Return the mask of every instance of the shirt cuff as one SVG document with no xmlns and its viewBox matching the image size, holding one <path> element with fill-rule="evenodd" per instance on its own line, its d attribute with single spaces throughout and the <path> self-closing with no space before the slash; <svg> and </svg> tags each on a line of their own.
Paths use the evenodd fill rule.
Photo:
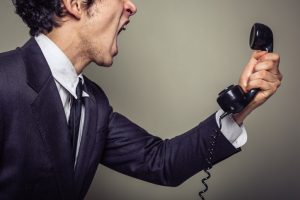
<svg viewBox="0 0 300 200">
<path fill-rule="evenodd" d="M 247 133 L 245 128 L 244 125 L 239 126 L 232 117 L 231 113 L 230 115 L 228 115 L 221 120 L 222 126 L 221 131 L 225 137 L 235 148 L 239 148 L 244 145 L 247 141 Z M 215 114 L 217 125 L 218 123 L 218 127 L 220 127 L 219 120 L 220 116 L 225 112 L 221 109 Z"/>
</svg>

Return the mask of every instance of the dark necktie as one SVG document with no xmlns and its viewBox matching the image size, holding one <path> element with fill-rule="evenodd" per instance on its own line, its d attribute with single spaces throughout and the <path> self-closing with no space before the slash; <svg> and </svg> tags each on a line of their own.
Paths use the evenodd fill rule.
<svg viewBox="0 0 300 200">
<path fill-rule="evenodd" d="M 81 115 L 81 110 L 83 102 L 82 95 L 83 86 L 81 78 L 79 78 L 79 80 L 76 90 L 77 99 L 76 100 L 73 96 L 72 101 L 72 102 L 69 119 L 69 131 L 71 139 L 72 148 L 73 158 L 74 164 L 76 160 L 76 155 L 77 145 L 79 130 Z"/>
</svg>

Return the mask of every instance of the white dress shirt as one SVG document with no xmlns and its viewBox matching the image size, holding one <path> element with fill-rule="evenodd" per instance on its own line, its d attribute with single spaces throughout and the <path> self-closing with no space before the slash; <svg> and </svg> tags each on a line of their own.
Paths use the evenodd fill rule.
<svg viewBox="0 0 300 200">
<path fill-rule="evenodd" d="M 235 148 L 238 148 L 242 146 L 246 143 L 247 139 L 247 133 L 245 128 L 244 125 L 239 126 L 232 117 L 232 115 L 228 115 L 221 120 L 222 126 L 221 131 L 223 134 L 231 143 Z M 216 113 L 216 120 L 218 124 L 219 128 L 220 126 L 219 121 L 219 117 L 225 112 L 221 109 Z"/>
<path fill-rule="evenodd" d="M 71 105 L 71 95 L 77 99 L 76 92 L 76 87 L 80 78 L 84 81 L 82 74 L 78 75 L 77 74 L 74 67 L 72 63 L 58 46 L 46 36 L 43 34 L 41 34 L 35 38 L 41 49 L 44 56 L 49 66 L 53 76 L 60 96 L 67 120 L 68 121 L 70 113 Z M 230 114 L 222 119 L 222 127 L 221 131 L 223 134 L 235 148 L 239 148 L 245 144 L 247 140 L 247 134 L 244 126 L 242 124 L 241 128 L 232 118 Z M 76 161 L 78 155 L 82 133 L 85 115 L 85 108 L 83 105 L 82 110 L 79 131 L 78 140 L 76 154 Z M 216 114 L 216 120 L 219 126 L 219 118 L 224 112 L 220 109 Z M 82 97 L 90 97 L 84 90 L 83 92 Z"/>
<path fill-rule="evenodd" d="M 71 107 L 72 100 L 72 96 L 77 100 L 76 89 L 77 85 L 80 77 L 84 85 L 84 79 L 82 74 L 78 75 L 77 74 L 73 65 L 71 62 L 63 52 L 63 51 L 59 49 L 55 43 L 51 41 L 48 37 L 43 34 L 38 35 L 35 39 L 40 47 L 45 58 L 50 68 L 52 74 L 54 78 L 62 103 L 65 113 L 67 121 L 69 120 L 70 111 Z M 81 114 L 76 152 L 75 165 L 77 158 L 78 154 L 82 137 L 83 128 L 85 116 L 85 108 L 83 104 Z M 87 98 L 89 96 L 84 90 L 81 97 Z"/>
</svg>

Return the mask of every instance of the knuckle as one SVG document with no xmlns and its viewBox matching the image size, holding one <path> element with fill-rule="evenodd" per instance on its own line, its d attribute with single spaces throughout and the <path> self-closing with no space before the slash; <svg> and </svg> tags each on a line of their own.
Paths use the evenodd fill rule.
<svg viewBox="0 0 300 200">
<path fill-rule="evenodd" d="M 283 79 L 283 75 L 279 72 L 279 77 L 278 77 L 281 82 Z"/>
<path fill-rule="evenodd" d="M 278 79 L 275 83 L 277 88 L 279 88 L 281 85 L 281 81 L 279 80 Z"/>
<path fill-rule="evenodd" d="M 278 88 L 278 82 L 273 82 L 275 83 L 271 84 L 270 90 L 272 95 L 274 93 L 275 93 Z"/>
<path fill-rule="evenodd" d="M 278 53 L 274 53 L 274 59 L 275 61 L 279 61 L 280 59 L 280 55 Z"/>
</svg>

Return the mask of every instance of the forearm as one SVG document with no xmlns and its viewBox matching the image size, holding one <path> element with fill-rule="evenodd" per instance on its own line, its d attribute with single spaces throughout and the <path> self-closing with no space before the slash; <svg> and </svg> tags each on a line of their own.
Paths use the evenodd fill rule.
<svg viewBox="0 0 300 200">
<path fill-rule="evenodd" d="M 108 142 L 101 163 L 120 172 L 152 183 L 169 186 L 176 186 L 203 169 L 208 167 L 206 160 L 209 156 L 208 149 L 212 140 L 212 136 L 219 135 L 217 139 L 212 164 L 214 164 L 232 155 L 240 150 L 235 148 L 220 132 L 214 114 L 194 128 L 181 135 L 169 140 L 162 140 L 159 138 L 151 135 L 119 114 L 116 114 L 110 125 L 110 132 L 108 136 Z"/>
</svg>

